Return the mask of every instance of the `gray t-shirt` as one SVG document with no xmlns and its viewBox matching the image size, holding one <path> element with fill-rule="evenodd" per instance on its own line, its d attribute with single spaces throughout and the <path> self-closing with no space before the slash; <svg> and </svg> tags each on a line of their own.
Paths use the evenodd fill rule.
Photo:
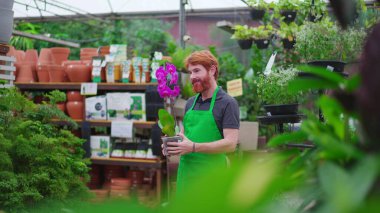
<svg viewBox="0 0 380 213">
<path fill-rule="evenodd" d="M 223 129 L 227 128 L 234 129 L 239 129 L 240 125 L 239 112 L 239 107 L 237 102 L 234 98 L 229 95 L 220 87 L 216 97 L 216 99 L 213 111 L 213 115 L 215 119 L 217 125 L 220 132 L 223 137 Z M 203 101 L 200 95 L 193 109 L 194 110 L 209 110 L 211 103 L 212 98 L 207 99 Z M 196 95 L 187 100 L 185 111 L 188 111 L 191 107 L 194 102 Z"/>
</svg>

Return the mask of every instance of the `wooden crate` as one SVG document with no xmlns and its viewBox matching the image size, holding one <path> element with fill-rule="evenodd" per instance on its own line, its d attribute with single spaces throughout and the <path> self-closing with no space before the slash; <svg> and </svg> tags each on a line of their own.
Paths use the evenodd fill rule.
<svg viewBox="0 0 380 213">
<path fill-rule="evenodd" d="M 0 54 L 0 80 L 4 80 L 7 82 L 3 83 L 0 83 L 0 88 L 6 88 L 13 87 L 14 85 L 15 76 L 14 73 L 16 69 L 14 65 L 15 59 L 14 57 L 2 56 Z"/>
</svg>

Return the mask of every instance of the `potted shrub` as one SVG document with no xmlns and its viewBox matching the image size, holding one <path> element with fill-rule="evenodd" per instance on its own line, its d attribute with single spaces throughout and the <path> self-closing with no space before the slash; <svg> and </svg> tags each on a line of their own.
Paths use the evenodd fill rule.
<svg viewBox="0 0 380 213">
<path fill-rule="evenodd" d="M 253 33 L 252 28 L 251 28 L 246 25 L 235 25 L 234 28 L 234 33 L 231 38 L 237 40 L 239 45 L 241 49 L 250 49 L 252 45 L 252 37 Z"/>
<path fill-rule="evenodd" d="M 294 21 L 296 17 L 298 9 L 299 9 L 300 5 L 300 0 L 279 0 L 279 2 L 277 4 L 277 13 L 279 12 L 284 22 L 289 23 Z"/>
<path fill-rule="evenodd" d="M 252 28 L 253 37 L 254 41 L 258 48 L 259 49 L 266 49 L 269 45 L 271 38 L 273 34 L 273 29 L 272 25 L 265 25 L 267 26 L 262 25 L 261 26 L 254 28 Z"/>
<path fill-rule="evenodd" d="M 273 70 L 270 74 L 266 75 L 263 74 L 258 77 L 257 82 L 257 90 L 258 98 L 264 103 L 264 107 L 268 114 L 273 115 L 284 115 L 297 114 L 298 110 L 298 102 L 300 94 L 292 93 L 288 91 L 288 82 L 294 79 L 297 75 L 298 70 L 291 66 L 289 67 L 280 67 Z"/>
<path fill-rule="evenodd" d="M 55 106 L 63 112 L 65 112 L 66 108 L 65 105 L 66 99 L 66 95 L 65 93 L 58 90 L 53 90 L 45 95 L 45 97 L 49 99 L 50 104 L 53 106 Z"/>
<path fill-rule="evenodd" d="M 164 150 L 166 150 L 167 142 L 177 142 L 181 140 L 181 137 L 175 136 L 179 131 L 179 129 L 176 121 L 176 117 L 174 113 L 174 106 L 176 98 L 180 93 L 180 89 L 178 85 L 178 74 L 176 68 L 173 64 L 167 63 L 163 66 L 161 66 L 157 69 L 156 74 L 158 85 L 157 90 L 161 98 L 163 98 L 165 105 L 165 109 L 160 109 L 158 113 L 159 120 L 158 124 L 165 136 L 161 138 L 164 145 Z M 167 151 L 164 152 L 167 154 Z"/>
<path fill-rule="evenodd" d="M 322 20 L 327 11 L 326 6 L 326 2 L 323 0 L 305 0 L 300 4 L 299 13 L 304 17 L 308 19 L 309 21 L 314 22 Z"/>
<path fill-rule="evenodd" d="M 360 53 L 365 35 L 365 32 L 361 29 L 350 29 L 343 32 L 339 29 L 337 25 L 332 22 L 327 18 L 325 18 L 318 23 L 307 22 L 301 27 L 300 31 L 296 33 L 297 41 L 295 45 L 295 49 L 299 54 L 303 61 L 313 65 L 325 67 L 333 71 L 342 73 L 344 70 L 345 62 L 349 62 L 357 58 Z"/>
<path fill-rule="evenodd" d="M 265 0 L 247 0 L 246 2 L 247 4 L 250 8 L 250 14 L 252 19 L 255 20 L 261 20 L 264 16 L 267 9 L 269 9 L 269 8 L 271 4 L 266 2 Z"/>
<path fill-rule="evenodd" d="M 282 39 L 283 45 L 285 49 L 291 49 L 293 48 L 296 41 L 295 38 L 295 34 L 299 31 L 300 27 L 294 22 L 287 24 L 285 22 L 281 22 L 280 25 L 280 29 L 278 30 L 278 34 L 281 39 Z"/>
</svg>

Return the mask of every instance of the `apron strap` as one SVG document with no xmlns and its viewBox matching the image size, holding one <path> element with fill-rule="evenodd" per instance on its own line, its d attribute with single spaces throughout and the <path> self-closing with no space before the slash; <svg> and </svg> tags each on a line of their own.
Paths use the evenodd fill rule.
<svg viewBox="0 0 380 213">
<path fill-rule="evenodd" d="M 209 110 L 210 111 L 212 112 L 213 109 L 215 104 L 216 98 L 217 92 L 218 94 L 219 87 L 217 86 L 213 94 L 212 101 L 211 99 L 211 104 Z"/>
<path fill-rule="evenodd" d="M 193 109 L 199 97 L 200 93 L 198 93 L 195 98 L 191 108 L 190 109 L 190 110 L 194 110 Z"/>
</svg>

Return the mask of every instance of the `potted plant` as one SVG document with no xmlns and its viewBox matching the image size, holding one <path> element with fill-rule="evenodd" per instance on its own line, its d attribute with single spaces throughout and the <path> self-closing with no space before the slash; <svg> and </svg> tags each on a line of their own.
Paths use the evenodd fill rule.
<svg viewBox="0 0 380 213">
<path fill-rule="evenodd" d="M 156 74 L 158 85 L 157 90 L 161 98 L 163 98 L 165 105 L 165 109 L 160 109 L 158 113 L 159 120 L 158 124 L 161 129 L 165 136 L 161 138 L 164 145 L 164 150 L 166 150 L 167 142 L 177 142 L 182 139 L 176 135 L 179 131 L 179 129 L 176 121 L 176 117 L 174 113 L 174 106 L 176 98 L 180 93 L 180 88 L 178 85 L 178 75 L 176 67 L 173 64 L 167 63 L 163 66 L 161 66 L 157 69 Z"/>
<path fill-rule="evenodd" d="M 256 82 L 257 84 L 257 90 L 258 98 L 265 104 L 264 107 L 266 111 L 272 115 L 284 115 L 297 114 L 298 110 L 298 100 L 301 94 L 292 93 L 288 91 L 288 82 L 294 79 L 297 75 L 298 70 L 291 66 L 289 67 L 280 67 L 275 69 L 270 73 L 268 75 L 262 74 L 259 76 Z"/>
<path fill-rule="evenodd" d="M 255 20 L 259 20 L 263 18 L 265 14 L 265 11 L 270 8 L 270 3 L 268 3 L 264 0 L 247 0 L 246 2 L 247 4 L 250 8 L 250 14 L 252 19 Z"/>
<path fill-rule="evenodd" d="M 236 25 L 232 28 L 234 28 L 234 33 L 231 38 L 237 40 L 239 45 L 241 49 L 250 49 L 252 45 L 252 37 L 253 33 L 252 28 L 247 26 L 247 25 Z"/>
<path fill-rule="evenodd" d="M 253 28 L 252 29 L 253 38 L 255 43 L 259 49 L 266 49 L 269 45 L 271 38 L 273 34 L 273 29 L 272 25 L 261 25 L 261 26 Z"/>
<path fill-rule="evenodd" d="M 299 13 L 304 17 L 308 19 L 309 21 L 314 22 L 322 20 L 323 16 L 325 15 L 327 11 L 326 6 L 326 2 L 323 0 L 305 0 L 300 4 Z"/>
<path fill-rule="evenodd" d="M 279 12 L 284 22 L 289 23 L 294 21 L 296 17 L 298 9 L 299 9 L 300 5 L 300 0 L 279 0 L 277 4 L 277 9 L 276 7 L 277 13 Z"/>
<path fill-rule="evenodd" d="M 283 45 L 285 49 L 291 49 L 293 48 L 296 41 L 295 38 L 295 34 L 299 31 L 300 27 L 294 22 L 287 24 L 285 22 L 281 22 L 280 25 L 280 29 L 278 30 L 278 34 L 281 39 L 282 39 Z"/>
<path fill-rule="evenodd" d="M 49 99 L 50 104 L 53 106 L 55 106 L 63 112 L 65 112 L 66 108 L 65 105 L 66 99 L 66 95 L 65 93 L 58 90 L 53 90 L 45 95 L 45 97 Z"/>
<path fill-rule="evenodd" d="M 300 31 L 296 33 L 297 42 L 295 45 L 295 49 L 299 54 L 303 61 L 312 65 L 324 67 L 336 72 L 342 73 L 344 70 L 345 62 L 349 62 L 357 58 L 360 52 L 365 35 L 365 32 L 361 29 L 351 29 L 341 32 L 337 25 L 332 22 L 327 18 L 325 18 L 318 23 L 307 22 L 301 27 Z"/>
</svg>

